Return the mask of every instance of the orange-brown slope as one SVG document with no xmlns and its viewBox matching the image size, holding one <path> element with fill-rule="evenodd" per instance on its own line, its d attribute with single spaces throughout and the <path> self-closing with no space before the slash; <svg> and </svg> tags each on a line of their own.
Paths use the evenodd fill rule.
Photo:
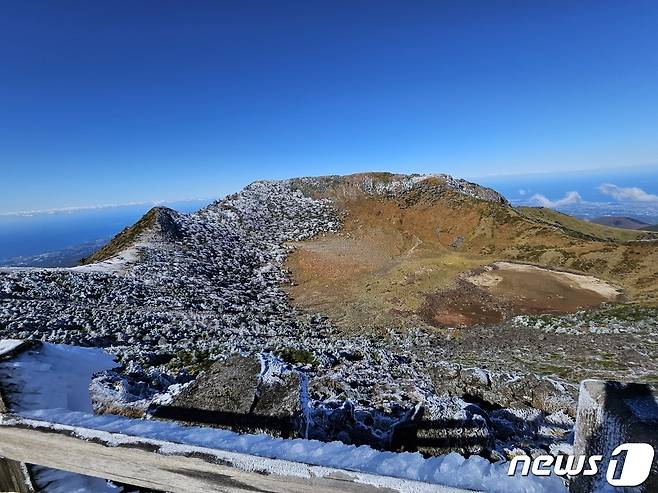
<svg viewBox="0 0 658 493">
<path fill-rule="evenodd" d="M 546 273 L 536 272 L 531 275 L 542 288 L 528 300 L 528 273 L 511 273 L 496 293 L 487 287 L 475 286 L 464 280 L 465 273 L 500 260 L 510 260 L 587 273 L 623 285 L 634 299 L 656 300 L 657 245 L 652 243 L 619 244 L 575 237 L 555 227 L 534 221 L 499 200 L 481 200 L 444 186 L 442 181 L 431 178 L 419 182 L 411 188 L 390 194 L 370 194 L 363 191 L 363 179 L 372 185 L 373 175 L 357 175 L 343 180 L 334 177 L 327 188 L 299 187 L 317 197 L 330 198 L 345 214 L 342 231 L 300 243 L 288 261 L 294 282 L 288 291 L 294 303 L 309 310 L 326 313 L 344 327 L 432 324 L 441 326 L 496 322 L 517 313 L 562 312 L 595 305 L 610 299 L 564 281 L 558 282 Z M 543 293 L 545 286 L 553 286 L 555 293 Z M 396 178 L 383 174 L 385 184 Z"/>
</svg>

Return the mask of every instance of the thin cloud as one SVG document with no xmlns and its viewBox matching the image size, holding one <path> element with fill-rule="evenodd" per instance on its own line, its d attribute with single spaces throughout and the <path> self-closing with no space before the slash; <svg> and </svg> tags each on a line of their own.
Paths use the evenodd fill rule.
<svg viewBox="0 0 658 493">
<path fill-rule="evenodd" d="M 605 195 L 611 196 L 616 200 L 621 202 L 625 201 L 634 202 L 658 202 L 658 195 L 651 194 L 638 187 L 620 187 L 614 184 L 609 183 L 605 183 L 598 186 L 598 191 Z"/>
<path fill-rule="evenodd" d="M 211 199 L 202 199 L 185 199 L 169 201 L 162 200 L 150 201 L 140 201 L 115 204 L 108 204 L 72 207 L 55 208 L 47 209 L 31 210 L 7 212 L 0 212 L 0 217 L 19 216 L 51 215 L 54 214 L 70 214 L 85 211 L 128 207 L 137 206 L 156 206 L 176 202 L 198 202 L 207 201 Z"/>
<path fill-rule="evenodd" d="M 145 205 L 159 205 L 163 203 L 162 201 L 149 201 L 145 202 L 130 202 L 122 204 L 110 204 L 94 205 L 74 207 L 68 207 L 45 209 L 30 210 L 7 212 L 0 213 L 0 216 L 28 216 L 54 214 L 63 214 L 79 212 L 89 210 L 96 210 Z"/>
<path fill-rule="evenodd" d="M 582 202 L 582 198 L 580 194 L 576 191 L 571 191 L 566 193 L 564 197 L 560 199 L 554 201 L 541 194 L 534 194 L 530 199 L 539 206 L 552 208 L 569 205 L 578 204 Z"/>
</svg>

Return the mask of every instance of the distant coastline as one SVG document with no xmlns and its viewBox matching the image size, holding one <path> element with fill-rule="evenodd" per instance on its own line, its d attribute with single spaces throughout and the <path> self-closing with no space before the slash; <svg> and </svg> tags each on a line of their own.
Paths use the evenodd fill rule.
<svg viewBox="0 0 658 493">
<path fill-rule="evenodd" d="M 88 250 L 98 243 L 106 241 L 126 227 L 131 225 L 153 206 L 151 203 L 103 208 L 93 208 L 68 211 L 64 213 L 46 213 L 27 215 L 8 215 L 0 216 L 0 266 L 24 262 L 32 263 L 36 262 L 41 266 L 60 266 L 58 265 L 42 265 L 38 259 L 29 259 L 32 257 L 46 255 L 43 261 L 47 264 L 61 262 L 61 256 L 67 258 L 79 251 L 88 254 Z M 208 204 L 210 200 L 192 200 L 164 204 L 182 213 L 192 212 Z"/>
</svg>

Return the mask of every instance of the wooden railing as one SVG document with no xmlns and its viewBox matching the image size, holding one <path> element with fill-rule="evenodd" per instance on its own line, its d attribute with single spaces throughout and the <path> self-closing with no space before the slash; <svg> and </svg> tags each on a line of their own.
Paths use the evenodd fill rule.
<svg viewBox="0 0 658 493">
<path fill-rule="evenodd" d="M 162 491 L 193 493 L 200 492 L 270 492 L 274 493 L 401 492 L 464 493 L 465 490 L 401 479 L 244 454 L 209 448 L 185 445 L 157 440 L 29 420 L 5 414 L 0 421 L 0 455 L 20 463 L 36 464 L 52 468 L 103 478 L 117 482 Z"/>
<path fill-rule="evenodd" d="M 245 454 L 210 448 L 187 445 L 128 435 L 25 419 L 10 413 L 0 397 L 0 491 L 12 491 L 20 493 L 34 493 L 36 489 L 25 464 L 32 464 L 111 480 L 115 482 L 161 491 L 187 493 L 240 492 L 304 493 L 372 492 L 383 493 L 403 492 L 426 493 L 473 493 L 466 490 L 402 479 Z M 0 360 L 12 357 L 26 346 L 22 346 L 0 355 Z M 139 424 L 140 420 L 129 420 L 126 425 Z"/>
</svg>

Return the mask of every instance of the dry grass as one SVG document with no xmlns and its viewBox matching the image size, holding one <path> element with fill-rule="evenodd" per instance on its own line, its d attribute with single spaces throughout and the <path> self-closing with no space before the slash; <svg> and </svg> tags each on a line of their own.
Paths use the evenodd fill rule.
<svg viewBox="0 0 658 493">
<path fill-rule="evenodd" d="M 518 209 L 521 213 L 534 220 L 541 221 L 563 228 L 574 233 L 580 233 L 603 241 L 628 242 L 639 240 L 639 239 L 653 237 L 658 238 L 658 235 L 647 234 L 647 231 L 642 231 L 610 227 L 584 221 L 548 208 L 538 207 L 520 207 Z"/>
<path fill-rule="evenodd" d="M 307 310 L 326 314 L 347 330 L 359 330 L 364 327 L 416 326 L 428 323 L 435 325 L 466 325 L 495 320 L 516 313 L 562 312 L 599 304 L 606 298 L 555 280 L 551 275 L 541 280 L 542 275 L 509 274 L 503 284 L 494 290 L 465 290 L 459 276 L 466 272 L 502 260 L 532 263 L 546 267 L 590 274 L 622 286 L 631 299 L 651 302 L 658 299 L 658 243 L 620 243 L 635 232 L 622 230 L 614 240 L 601 240 L 601 231 L 615 228 L 596 227 L 600 237 L 594 237 L 594 229 L 579 231 L 537 220 L 504 205 L 480 201 L 452 192 L 445 192 L 431 200 L 415 197 L 411 201 L 367 197 L 348 193 L 336 194 L 333 198 L 346 215 L 342 231 L 299 243 L 287 262 L 295 284 L 287 289 L 294 304 Z M 489 314 L 487 293 L 495 295 L 501 307 L 492 318 Z M 456 312 L 436 302 L 442 298 L 455 307 L 464 306 L 467 313 Z M 438 321 L 428 308 L 428 302 L 442 313 Z M 523 294 L 533 286 L 537 292 L 531 295 Z M 583 222 L 572 218 L 572 228 Z"/>
</svg>

